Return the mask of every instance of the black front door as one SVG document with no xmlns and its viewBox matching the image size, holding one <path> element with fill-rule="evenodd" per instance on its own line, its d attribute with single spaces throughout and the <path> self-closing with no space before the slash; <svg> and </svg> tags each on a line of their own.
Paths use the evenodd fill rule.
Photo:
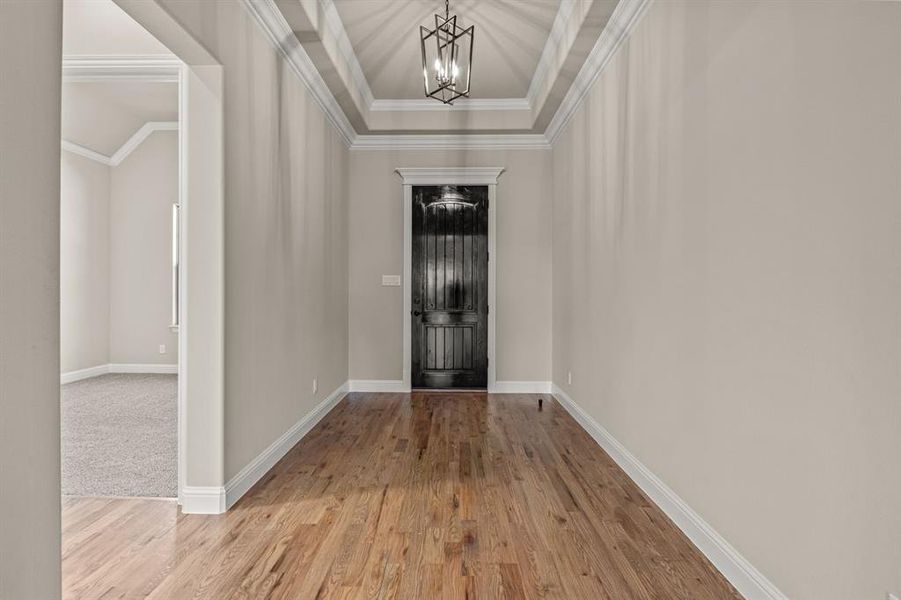
<svg viewBox="0 0 901 600">
<path fill-rule="evenodd" d="M 483 388 L 487 386 L 488 244 L 488 186 L 413 186 L 412 261 L 412 386 L 419 388 Z"/>
</svg>

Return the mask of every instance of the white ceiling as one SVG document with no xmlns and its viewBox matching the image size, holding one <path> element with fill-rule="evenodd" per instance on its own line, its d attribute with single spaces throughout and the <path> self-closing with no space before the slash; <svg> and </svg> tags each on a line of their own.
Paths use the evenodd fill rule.
<svg viewBox="0 0 901 600">
<path fill-rule="evenodd" d="M 148 121 L 178 121 L 178 83 L 122 81 L 103 82 L 67 82 L 63 84 L 62 105 L 62 139 L 110 157 L 139 129 Z"/>
<path fill-rule="evenodd" d="M 560 5 L 560 0 L 451 0 L 450 9 L 463 27 L 475 26 L 474 47 L 475 58 L 472 79 L 473 98 L 522 98 L 526 96 L 534 73 Z M 333 0 L 375 99 L 418 99 L 423 97 L 419 25 L 434 27 L 434 13 L 444 14 L 444 0 Z"/>
</svg>

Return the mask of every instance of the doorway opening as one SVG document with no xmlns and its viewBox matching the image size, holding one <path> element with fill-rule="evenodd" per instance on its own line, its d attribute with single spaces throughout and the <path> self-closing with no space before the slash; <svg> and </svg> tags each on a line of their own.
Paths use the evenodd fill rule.
<svg viewBox="0 0 901 600">
<path fill-rule="evenodd" d="M 110 0 L 67 0 L 64 5 L 64 55 L 62 97 L 60 269 L 61 413 L 61 492 L 66 497 L 135 497 L 176 499 L 178 495 L 178 233 L 177 210 L 180 192 L 179 145 L 179 59 Z"/>
<path fill-rule="evenodd" d="M 412 388 L 451 389 L 485 389 L 488 382 L 488 219 L 489 202 L 487 186 L 413 186 L 412 300 Z"/>
<path fill-rule="evenodd" d="M 473 241 L 473 249 L 485 246 L 484 264 L 488 263 L 484 286 L 485 294 L 484 312 L 487 316 L 484 321 L 484 379 L 479 379 L 481 370 L 475 368 L 480 357 L 471 354 L 468 362 L 464 355 L 461 360 L 462 369 L 441 369 L 445 371 L 472 371 L 472 375 L 467 374 L 459 377 L 454 373 L 441 374 L 438 368 L 428 369 L 431 381 L 417 382 L 432 389 L 438 389 L 457 384 L 455 379 L 460 381 L 460 386 L 486 388 L 489 393 L 496 389 L 495 346 L 496 318 L 496 274 L 497 254 L 496 250 L 497 180 L 505 168 L 493 167 L 408 167 L 394 170 L 403 180 L 404 244 L 403 284 L 403 349 L 401 370 L 402 380 L 398 382 L 397 391 L 410 391 L 413 387 L 414 356 L 413 351 L 414 322 L 418 327 L 419 367 L 437 367 L 439 358 L 436 345 L 430 360 L 427 350 L 433 339 L 437 345 L 439 327 L 444 327 L 444 355 L 440 356 L 442 366 L 449 364 L 457 365 L 457 348 L 462 352 L 468 339 L 472 349 L 472 334 L 480 335 L 471 321 L 479 319 L 477 304 L 472 304 L 473 309 L 464 309 L 454 316 L 434 314 L 435 321 L 423 323 L 422 294 L 428 284 L 428 263 L 420 263 L 418 296 L 419 308 L 414 308 L 414 211 L 414 188 L 433 189 L 428 193 L 421 193 L 420 220 L 427 205 L 435 204 L 435 218 L 430 225 L 434 243 L 439 237 L 446 242 L 450 241 L 447 204 L 465 204 L 465 194 L 480 199 L 476 206 L 483 201 L 485 225 L 478 225 L 478 210 L 469 214 L 473 215 L 471 225 L 477 227 L 471 235 L 479 239 L 478 244 Z M 452 329 L 454 363 L 447 363 L 448 345 L 447 327 Z M 446 294 L 459 292 L 461 285 L 454 282 L 449 287 L 446 283 L 443 290 Z M 469 209 L 450 209 L 455 214 L 465 214 Z M 473 260 L 482 261 L 481 254 L 472 252 Z M 427 231 L 421 221 L 416 231 Z M 442 191 L 446 187 L 448 195 L 441 201 Z M 439 236 L 438 223 L 444 224 Z M 437 263 L 433 260 L 435 271 L 437 278 Z M 463 342 L 457 346 L 458 335 Z M 439 197 L 437 203 L 429 198 Z M 433 338 L 429 338 L 429 324 Z M 469 339 L 465 329 L 470 329 Z M 476 297 L 470 296 L 474 303 Z"/>
</svg>

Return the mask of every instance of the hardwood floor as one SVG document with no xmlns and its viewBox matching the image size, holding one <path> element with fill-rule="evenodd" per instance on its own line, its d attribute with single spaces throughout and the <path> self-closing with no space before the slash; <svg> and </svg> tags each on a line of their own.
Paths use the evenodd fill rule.
<svg viewBox="0 0 901 600">
<path fill-rule="evenodd" d="M 539 412 L 536 395 L 491 395 L 466 393 L 354 394 L 346 398 L 227 514 L 218 516 L 179 515 L 172 501 L 70 498 L 63 501 L 63 573 L 64 599 L 129 598 L 401 598 L 408 599 L 557 598 L 578 599 L 683 598 L 695 600 L 741 598 L 698 551 L 549 395 Z"/>
</svg>

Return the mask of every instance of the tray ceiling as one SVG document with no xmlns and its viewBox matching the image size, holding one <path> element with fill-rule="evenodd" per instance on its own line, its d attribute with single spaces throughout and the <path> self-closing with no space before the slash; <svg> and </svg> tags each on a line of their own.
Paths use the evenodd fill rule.
<svg viewBox="0 0 901 600">
<path fill-rule="evenodd" d="M 434 23 L 435 10 L 443 12 L 444 4 L 437 0 L 243 0 L 286 56 L 294 52 L 290 35 L 303 51 L 298 63 L 300 70 L 314 68 L 327 91 L 325 102 L 338 104 L 352 136 L 373 134 L 390 135 L 480 134 L 493 135 L 543 134 L 619 4 L 642 5 L 648 0 L 452 0 L 450 9 L 467 25 L 475 25 L 472 98 L 459 100 L 451 107 L 424 97 L 418 27 Z"/>
<path fill-rule="evenodd" d="M 473 89 L 477 98 L 525 98 L 561 2 L 556 0 L 452 0 L 451 8 L 465 27 L 475 25 Z M 433 0 L 334 0 L 335 6 L 375 99 L 421 99 L 423 95 L 419 38 L 419 25 L 434 25 L 434 13 L 444 13 L 444 1 Z"/>
</svg>

